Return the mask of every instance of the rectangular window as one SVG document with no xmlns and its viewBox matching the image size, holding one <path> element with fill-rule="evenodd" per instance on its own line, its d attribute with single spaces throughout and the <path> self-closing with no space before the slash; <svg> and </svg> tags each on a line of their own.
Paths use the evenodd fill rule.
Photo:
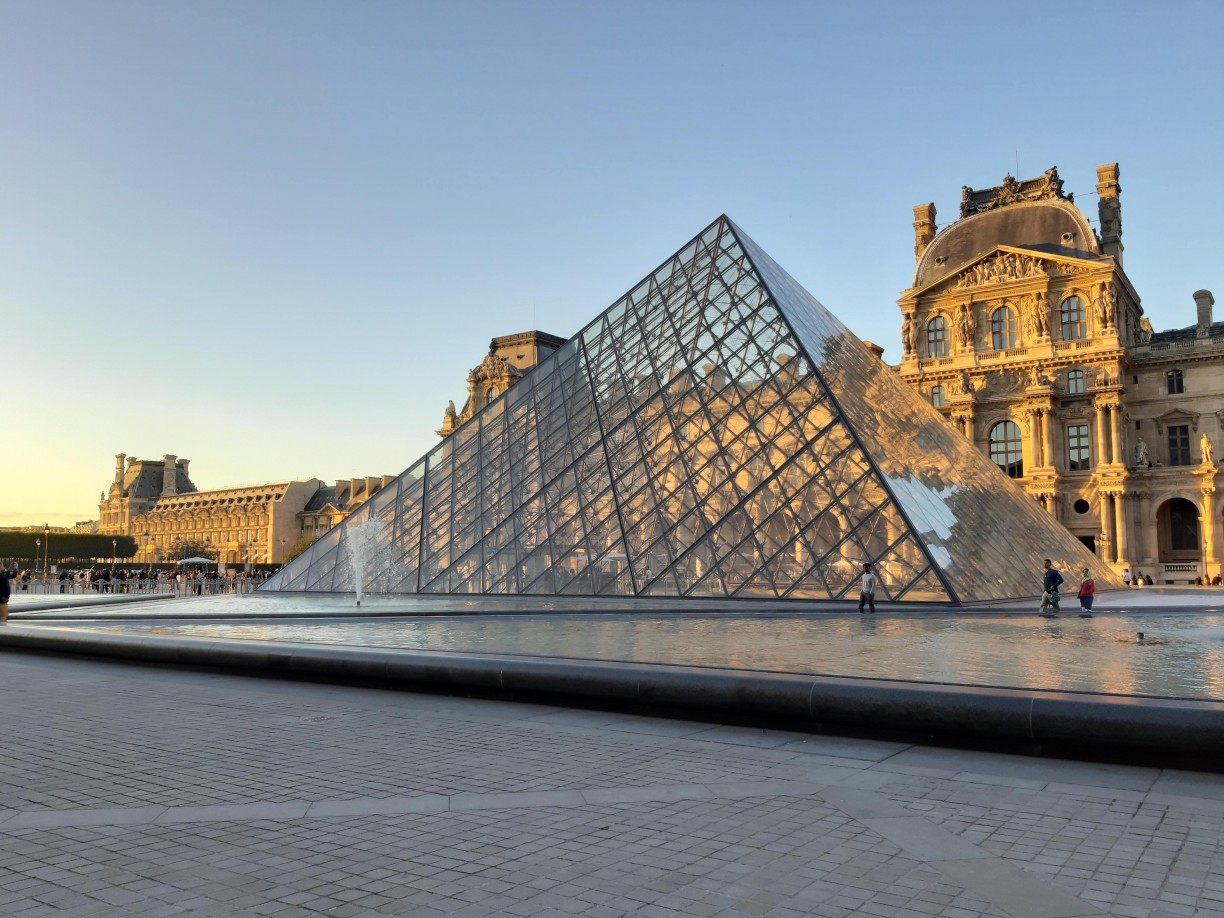
<svg viewBox="0 0 1224 918">
<path fill-rule="evenodd" d="M 1168 432 L 1169 466 L 1187 466 L 1191 464 L 1190 455 L 1190 446 L 1189 427 L 1185 425 L 1169 426 Z"/>
<path fill-rule="evenodd" d="M 1086 471 L 1090 469 L 1089 430 L 1088 425 L 1072 425 L 1067 428 L 1068 456 L 1068 470 L 1073 471 Z"/>
</svg>

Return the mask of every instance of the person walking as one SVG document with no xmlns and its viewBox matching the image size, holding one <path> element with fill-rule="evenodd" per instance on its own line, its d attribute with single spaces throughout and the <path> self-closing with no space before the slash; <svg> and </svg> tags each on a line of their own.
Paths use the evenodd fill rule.
<svg viewBox="0 0 1224 918">
<path fill-rule="evenodd" d="M 1127 568 L 1124 568 L 1122 576 L 1124 583 L 1128 588 L 1132 586 L 1133 580 L 1131 572 L 1128 566 Z"/>
<path fill-rule="evenodd" d="M 1045 559 L 1043 565 L 1044 575 L 1042 599 L 1039 614 L 1045 615 L 1047 608 L 1052 607 L 1054 615 L 1060 611 L 1060 605 L 1059 586 L 1064 582 L 1064 578 L 1052 565 L 1051 559 Z"/>
<path fill-rule="evenodd" d="M 865 562 L 862 566 L 862 573 L 858 611 L 861 615 L 864 611 L 864 605 L 869 604 L 870 613 L 875 614 L 874 596 L 877 582 L 876 576 L 872 570 L 872 564 Z"/>
<path fill-rule="evenodd" d="M 11 586 L 8 572 L 6 568 L 0 566 L 0 623 L 5 622 L 8 616 L 8 609 L 11 592 Z"/>
<path fill-rule="evenodd" d="M 1095 583 L 1091 575 L 1090 570 L 1085 568 L 1082 572 L 1083 577 L 1077 594 L 1080 604 L 1080 615 L 1086 617 L 1091 615 L 1093 602 L 1095 593 Z"/>
</svg>

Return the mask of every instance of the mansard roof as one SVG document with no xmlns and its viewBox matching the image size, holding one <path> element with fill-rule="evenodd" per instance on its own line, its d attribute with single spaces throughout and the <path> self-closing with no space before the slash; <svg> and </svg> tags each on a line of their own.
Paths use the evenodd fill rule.
<svg viewBox="0 0 1224 918">
<path fill-rule="evenodd" d="M 1051 198 L 1042 200 L 1011 203 L 964 217 L 939 233 L 922 254 L 915 271 L 914 288 L 925 288 L 955 273 L 1000 245 L 1073 258 L 1104 261 L 1096 235 L 1084 214 L 1070 200 Z"/>
<path fill-rule="evenodd" d="M 973 287 L 1044 275 L 1063 264 L 1062 273 L 1080 273 L 1098 265 L 1112 263 L 1110 258 L 1056 245 L 1043 244 L 1028 246 L 996 245 L 981 252 L 924 285 L 915 287 L 907 296 L 918 297 L 949 285 Z M 1007 256 L 1017 257 L 1020 270 L 1015 277 L 986 270 L 987 278 L 973 279 L 973 270 L 977 265 L 987 270 Z M 1039 273 L 1031 273 L 1024 268 L 1030 261 L 1050 264 L 1041 267 Z"/>
</svg>

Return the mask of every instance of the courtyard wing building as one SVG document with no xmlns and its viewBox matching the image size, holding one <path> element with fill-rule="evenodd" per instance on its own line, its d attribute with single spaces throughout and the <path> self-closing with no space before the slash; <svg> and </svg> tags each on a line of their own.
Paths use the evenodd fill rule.
<svg viewBox="0 0 1224 918">
<path fill-rule="evenodd" d="M 442 442 L 271 579 L 264 589 L 318 591 L 577 595 L 833 600 L 857 597 L 858 572 L 866 561 L 876 566 L 883 598 L 902 601 L 971 602 L 1035 595 L 1044 556 L 1068 572 L 1093 564 L 1090 552 L 1010 481 L 870 350 L 727 218 L 723 216 L 536 366 L 510 374 L 493 358 L 484 377 L 469 379 L 469 392 L 486 400 L 465 422 L 450 408 Z M 1099 578 L 1104 586 L 1121 584 L 1108 571 Z M 367 572 L 360 585 L 353 582 L 353 568 Z"/>
<path fill-rule="evenodd" d="M 1224 408 L 1224 324 L 1212 321 L 1213 295 L 1205 289 L 1193 293 L 1193 325 L 1156 334 L 1123 267 L 1120 170 L 1115 163 L 1097 168 L 1098 232 L 1076 205 L 1053 167 L 1039 178 L 1021 181 L 1008 176 L 1000 186 L 983 190 L 963 189 L 959 218 L 938 233 L 933 203 L 914 207 L 916 267 L 912 286 L 900 298 L 903 352 L 900 375 L 964 437 L 1117 573 L 1127 568 L 1163 583 L 1204 581 L 1220 574 L 1221 502 L 1216 489 Z"/>
</svg>

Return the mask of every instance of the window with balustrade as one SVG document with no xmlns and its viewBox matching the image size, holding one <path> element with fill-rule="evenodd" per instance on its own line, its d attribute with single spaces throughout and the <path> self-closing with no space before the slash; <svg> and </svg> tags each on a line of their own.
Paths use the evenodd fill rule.
<svg viewBox="0 0 1224 918">
<path fill-rule="evenodd" d="M 1062 336 L 1063 341 L 1075 341 L 1084 340 L 1087 335 L 1087 323 L 1086 312 L 1083 301 L 1077 296 L 1072 296 L 1063 300 L 1060 309 Z"/>
<path fill-rule="evenodd" d="M 927 323 L 927 355 L 931 358 L 943 358 L 948 356 L 950 352 L 950 342 L 947 323 L 944 317 L 936 316 Z"/>
<path fill-rule="evenodd" d="M 1017 344 L 1017 322 L 1015 312 L 1009 307 L 1004 306 L 994 311 L 991 318 L 991 326 L 992 346 L 994 350 L 1002 350 L 1015 348 Z"/>
</svg>

